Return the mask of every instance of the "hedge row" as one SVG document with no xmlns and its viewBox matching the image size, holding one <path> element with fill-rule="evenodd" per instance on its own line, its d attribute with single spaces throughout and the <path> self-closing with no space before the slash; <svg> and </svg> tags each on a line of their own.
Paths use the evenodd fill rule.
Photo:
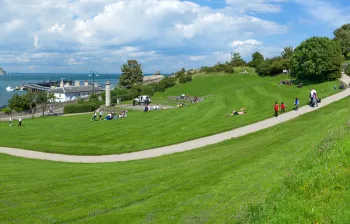
<svg viewBox="0 0 350 224">
<path fill-rule="evenodd" d="M 87 112 L 91 112 L 98 109 L 100 105 L 95 103 L 85 103 L 83 104 L 70 104 L 65 106 L 64 109 L 64 114 L 79 113 Z"/>
</svg>

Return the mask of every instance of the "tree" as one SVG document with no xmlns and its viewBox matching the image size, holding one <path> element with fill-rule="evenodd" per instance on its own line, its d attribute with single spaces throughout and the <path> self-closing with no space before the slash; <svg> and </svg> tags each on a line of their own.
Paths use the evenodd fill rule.
<svg viewBox="0 0 350 224">
<path fill-rule="evenodd" d="M 343 58 L 340 45 L 339 43 L 330 39 L 326 37 L 314 37 L 306 40 L 301 43 L 295 50 L 293 55 L 292 68 L 292 76 L 299 78 L 303 78 L 307 79 L 323 81 L 330 80 L 334 80 L 341 77 L 341 66 Z"/>
<path fill-rule="evenodd" d="M 348 24 L 346 24 L 341 27 L 337 29 L 333 32 L 335 36 L 334 40 L 335 40 L 339 43 L 341 47 L 342 53 L 346 58 L 350 52 L 350 23 Z"/>
<path fill-rule="evenodd" d="M 289 71 L 290 71 L 292 64 L 292 59 L 294 50 L 293 47 L 289 46 L 290 47 L 285 47 L 281 54 L 283 61 L 284 67 Z"/>
<path fill-rule="evenodd" d="M 37 92 L 36 95 L 35 101 L 36 105 L 40 105 L 42 109 L 42 114 L 44 117 L 44 111 L 45 111 L 47 107 L 51 102 L 55 98 L 53 93 L 41 92 Z"/>
<path fill-rule="evenodd" d="M 20 96 L 16 94 L 15 93 L 9 101 L 8 99 L 8 105 L 10 109 L 15 111 L 17 112 L 21 112 L 21 111 L 29 109 L 29 104 L 25 97 L 25 95 Z"/>
<path fill-rule="evenodd" d="M 252 61 L 250 62 L 250 66 L 255 68 L 261 63 L 264 61 L 264 57 L 261 53 L 257 52 L 255 52 L 252 56 Z"/>
<path fill-rule="evenodd" d="M 244 66 L 246 65 L 246 63 L 241 57 L 239 53 L 234 53 L 232 57 L 232 59 L 230 63 L 231 65 L 235 67 Z"/>
<path fill-rule="evenodd" d="M 23 96 L 27 102 L 30 110 L 31 110 L 32 115 L 32 119 L 34 117 L 34 113 L 36 109 L 37 103 L 36 105 L 38 93 L 36 92 L 30 92 L 24 95 Z"/>
<path fill-rule="evenodd" d="M 256 72 L 261 76 L 266 76 L 270 75 L 270 62 L 268 59 L 263 61 L 256 67 Z"/>
<path fill-rule="evenodd" d="M 129 89 L 130 88 L 134 85 L 142 84 L 143 80 L 143 74 L 141 66 L 136 60 L 128 60 L 126 64 L 125 64 L 121 67 L 122 75 L 120 78 L 119 83 L 119 85 Z"/>
</svg>

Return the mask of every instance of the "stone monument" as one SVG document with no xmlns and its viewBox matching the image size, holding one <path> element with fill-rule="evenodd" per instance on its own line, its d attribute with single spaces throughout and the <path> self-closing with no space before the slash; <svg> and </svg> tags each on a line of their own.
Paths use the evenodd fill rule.
<svg viewBox="0 0 350 224">
<path fill-rule="evenodd" d="M 106 81 L 105 86 L 105 106 L 108 107 L 111 105 L 111 101 L 110 88 L 110 81 Z"/>
</svg>

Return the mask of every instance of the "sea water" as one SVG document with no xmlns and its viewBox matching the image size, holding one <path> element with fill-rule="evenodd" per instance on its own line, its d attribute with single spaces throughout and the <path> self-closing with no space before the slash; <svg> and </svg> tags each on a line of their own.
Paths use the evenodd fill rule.
<svg viewBox="0 0 350 224">
<path fill-rule="evenodd" d="M 66 81 L 73 81 L 81 81 L 81 85 L 83 85 L 83 81 L 88 81 L 92 83 L 93 81 L 93 77 L 86 74 L 65 74 L 43 73 L 13 73 L 4 76 L 0 76 L 0 107 L 8 104 L 8 100 L 15 94 L 19 94 L 18 95 L 26 93 L 26 91 L 19 91 L 7 92 L 5 87 L 11 86 L 14 90 L 16 86 L 21 86 L 26 83 L 35 83 L 47 81 L 58 81 L 62 79 Z M 99 83 L 103 89 L 105 86 L 105 82 L 109 80 L 112 88 L 117 85 L 120 74 L 99 74 L 97 77 L 95 74 L 95 83 Z"/>
</svg>

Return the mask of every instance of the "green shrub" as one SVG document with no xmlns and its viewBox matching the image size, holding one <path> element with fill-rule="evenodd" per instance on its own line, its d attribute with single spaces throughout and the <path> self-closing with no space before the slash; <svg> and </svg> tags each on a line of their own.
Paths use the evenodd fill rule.
<svg viewBox="0 0 350 224">
<path fill-rule="evenodd" d="M 192 75 L 186 75 L 186 82 L 191 82 L 192 80 Z"/>
<path fill-rule="evenodd" d="M 141 86 L 141 89 L 140 94 L 142 95 L 146 95 L 153 96 L 156 91 L 157 90 L 153 87 L 155 86 L 149 85 L 145 85 Z"/>
<path fill-rule="evenodd" d="M 349 75 L 350 75 L 350 64 L 349 64 L 346 70 L 346 74 Z"/>
<path fill-rule="evenodd" d="M 117 95 L 112 97 L 111 98 L 111 102 L 112 104 L 116 104 L 117 103 L 117 99 L 121 99 L 121 101 L 125 101 L 132 100 L 132 96 L 130 95 Z"/>
<path fill-rule="evenodd" d="M 101 104 L 91 103 L 86 103 L 82 104 L 70 104 L 65 106 L 64 109 L 64 114 L 79 113 L 87 112 L 91 112 L 98 109 L 100 105 Z"/>
<path fill-rule="evenodd" d="M 181 75 L 183 76 L 180 76 L 179 81 L 181 83 L 186 83 L 187 80 L 186 79 L 185 75 Z"/>
<path fill-rule="evenodd" d="M 2 109 L 1 112 L 6 113 L 4 114 L 9 114 L 13 111 L 8 107 L 6 107 Z"/>
</svg>

